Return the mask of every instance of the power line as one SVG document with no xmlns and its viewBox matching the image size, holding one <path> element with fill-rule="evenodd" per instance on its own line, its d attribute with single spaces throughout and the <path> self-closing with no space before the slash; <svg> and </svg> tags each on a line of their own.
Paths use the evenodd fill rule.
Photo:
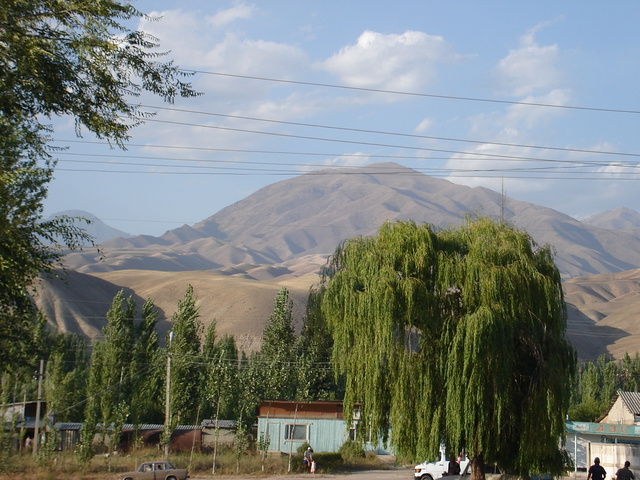
<svg viewBox="0 0 640 480">
<path fill-rule="evenodd" d="M 256 130 L 245 129 L 215 125 L 208 125 L 193 123 L 154 119 L 148 119 L 144 121 L 167 124 L 228 131 L 289 138 L 356 145 L 372 146 L 377 147 L 401 149 L 416 151 L 428 151 L 444 153 L 454 153 L 474 156 L 477 157 L 490 157 L 493 159 L 513 159 L 514 155 L 503 155 L 501 154 L 461 151 L 392 144 L 359 141 L 342 139 L 318 137 L 277 132 L 268 132 Z M 618 155 L 636 157 L 640 157 L 640 153 L 626 153 L 618 154 L 609 152 L 608 155 Z M 535 157 L 514 157 L 520 159 L 539 161 L 541 160 Z M 583 153 L 597 153 L 597 151 L 592 151 L 584 150 Z"/>
<path fill-rule="evenodd" d="M 333 156 L 363 158 L 403 159 L 422 160 L 456 160 L 460 161 L 485 160 L 512 160 L 519 161 L 528 160 L 532 161 L 568 164 L 578 166 L 610 166 L 611 162 L 580 160 L 570 160 L 552 159 L 541 157 L 526 157 L 514 155 L 496 155 L 489 153 L 477 153 L 478 156 L 484 156 L 484 158 L 444 157 L 396 155 L 367 154 L 361 153 L 353 154 L 281 151 L 238 149 L 212 148 L 156 145 L 128 144 L 130 146 L 151 148 L 195 150 L 221 152 L 242 153 L 279 154 L 305 156 Z M 354 166 L 344 165 L 334 165 L 306 163 L 276 162 L 237 160 L 221 160 L 190 158 L 183 158 L 118 154 L 104 154 L 69 152 L 62 152 L 63 155 L 90 157 L 148 159 L 174 161 L 218 163 L 243 164 L 247 165 L 301 167 L 313 167 L 339 169 L 352 168 Z M 618 166 L 626 168 L 640 168 L 639 164 L 626 164 L 621 161 L 615 161 Z M 393 171 L 396 167 L 382 165 L 375 167 L 381 170 L 388 170 Z M 421 167 L 409 167 L 417 171 L 429 171 L 433 168 Z M 470 152 L 458 151 L 450 151 L 448 152 L 467 156 Z M 82 141 L 75 141 L 79 143 L 101 144 L 100 142 Z M 438 170 L 457 170 L 452 168 L 437 169 Z M 73 142 L 70 140 L 58 140 L 62 142 Z M 432 150 L 425 147 L 427 151 Z M 632 156 L 637 154 L 626 154 Z"/>
<path fill-rule="evenodd" d="M 550 150 L 575 153 L 582 153 L 625 156 L 640 157 L 639 153 L 629 153 L 559 147 L 532 145 L 534 144 L 516 144 L 501 142 L 476 140 L 412 134 L 397 132 L 383 131 L 363 129 L 347 127 L 340 127 L 327 125 L 299 122 L 295 122 L 244 116 L 217 113 L 158 106 L 146 105 L 139 105 L 142 107 L 178 112 L 203 115 L 246 120 L 276 124 L 307 127 L 361 133 L 405 137 L 409 138 L 433 140 L 467 143 L 478 145 L 488 145 L 510 147 L 536 149 Z"/>
<path fill-rule="evenodd" d="M 271 162 L 262 162 L 238 160 L 222 160 L 167 157 L 140 155 L 89 154 L 73 152 L 66 152 L 65 155 L 73 156 L 99 158 L 121 158 L 147 160 L 162 160 L 170 162 L 184 162 L 209 164 L 258 165 L 262 167 L 273 166 L 271 167 L 282 166 L 299 168 L 310 167 L 327 168 L 325 164 Z M 542 158 L 536 161 L 540 162 L 566 164 L 561 166 L 531 167 L 489 168 L 473 169 L 469 168 L 433 167 L 416 167 L 410 168 L 418 172 L 445 171 L 534 171 L 552 169 L 570 169 L 588 166 L 607 166 L 611 164 L 605 162 L 583 161 L 548 159 Z M 58 159 L 58 161 L 73 163 L 87 163 L 121 165 L 146 166 L 180 168 L 212 168 L 238 170 L 248 170 L 248 168 L 193 165 L 179 165 L 110 161 L 78 160 Z M 398 174 L 403 173 L 394 167 L 379 166 L 382 174 L 386 172 Z M 640 165 L 634 165 L 620 164 L 619 167 L 623 168 L 640 169 Z M 420 157 L 419 159 L 431 160 L 431 157 Z M 340 166 L 336 168 L 354 168 L 346 166 Z M 470 160 L 452 157 L 456 160 Z M 517 157 L 510 160 L 521 160 Z M 280 170 L 268 169 L 271 171 L 282 171 Z M 293 173 L 301 173 L 298 169 Z M 490 157 L 482 160 L 491 160 Z"/>
<path fill-rule="evenodd" d="M 573 110 L 614 113 L 635 114 L 640 114 L 640 110 L 633 110 L 614 108 L 607 108 L 580 106 L 562 105 L 533 102 L 514 101 L 491 99 L 475 97 L 467 97 L 448 95 L 431 94 L 360 87 L 357 87 L 335 84 L 278 79 L 266 77 L 235 74 L 197 70 L 182 70 L 185 72 L 233 78 L 238 78 L 279 83 L 321 87 L 328 88 L 379 93 L 428 98 L 436 98 L 450 100 L 515 105 L 529 106 Z"/>
</svg>

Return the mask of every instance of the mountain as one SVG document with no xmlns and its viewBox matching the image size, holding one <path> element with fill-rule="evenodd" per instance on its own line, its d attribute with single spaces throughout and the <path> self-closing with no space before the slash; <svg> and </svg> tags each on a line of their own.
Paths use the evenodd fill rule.
<svg viewBox="0 0 640 480">
<path fill-rule="evenodd" d="M 68 210 L 59 212 L 48 218 L 50 219 L 56 216 L 81 217 L 90 221 L 88 224 L 81 221 L 77 222 L 87 233 L 93 237 L 95 242 L 99 244 L 117 237 L 129 238 L 131 235 L 108 225 L 93 214 L 82 210 Z"/>
<path fill-rule="evenodd" d="M 640 213 L 625 207 L 621 207 L 616 209 L 595 214 L 582 220 L 582 223 L 603 228 L 615 229 L 634 230 L 640 229 Z"/>
<path fill-rule="evenodd" d="M 286 287 L 294 304 L 295 331 L 300 332 L 309 287 L 318 281 L 318 276 L 305 269 L 305 265 L 314 264 L 314 260 L 305 259 L 298 262 L 276 267 L 276 272 L 263 269 L 260 280 L 247 278 L 247 273 L 256 274 L 247 266 L 227 270 L 226 274 L 200 271 L 172 272 L 125 270 L 87 274 L 69 271 L 65 282 L 55 278 L 42 278 L 36 303 L 43 310 L 53 327 L 60 332 L 76 332 L 91 341 L 102 338 L 101 330 L 106 324 L 106 313 L 116 293 L 121 289 L 136 300 L 140 307 L 146 298 L 152 298 L 159 309 L 158 331 L 162 340 L 170 327 L 170 319 L 184 295 L 187 285 L 193 286 L 202 321 L 206 327 L 215 319 L 218 335 L 230 334 L 234 336 L 240 350 L 249 352 L 259 348 L 265 323 L 273 311 L 273 303 L 279 288 Z M 593 360 L 606 353 L 618 359 L 628 352 L 632 357 L 640 348 L 640 270 L 636 269 L 631 271 L 572 278 L 563 283 L 568 310 L 567 337 L 576 349 L 580 360 Z"/>
<path fill-rule="evenodd" d="M 218 333 L 234 335 L 241 350 L 251 351 L 259 347 L 263 328 L 273 309 L 273 301 L 280 288 L 287 287 L 294 302 L 294 316 L 298 332 L 301 326 L 309 287 L 319 280 L 318 273 L 340 241 L 359 235 L 372 235 L 385 220 L 409 220 L 431 223 L 439 227 L 458 225 L 467 215 L 481 214 L 503 219 L 529 232 L 539 244 L 549 243 L 556 249 L 556 262 L 562 272 L 569 316 L 568 336 L 582 359 L 594 359 L 605 352 L 619 358 L 627 351 L 633 355 L 640 346 L 640 329 L 635 325 L 640 312 L 640 244 L 633 218 L 638 214 L 630 210 L 611 211 L 582 222 L 554 210 L 509 198 L 485 188 L 470 188 L 428 176 L 394 164 L 380 164 L 358 169 L 330 169 L 312 172 L 268 186 L 196 224 L 171 230 L 159 237 L 148 236 L 122 237 L 101 242 L 105 260 L 89 249 L 67 255 L 68 285 L 56 279 L 43 279 L 35 302 L 47 315 L 51 324 L 60 331 L 73 331 L 92 339 L 100 338 L 107 310 L 115 294 L 122 288 L 140 304 L 151 297 L 160 310 L 158 329 L 162 336 L 170 327 L 170 319 L 189 284 L 193 285 L 204 326 L 215 320 Z M 626 218 L 626 222 L 612 222 L 614 218 Z"/>
<path fill-rule="evenodd" d="M 272 313 L 276 295 L 281 288 L 287 288 L 294 305 L 293 314 L 296 331 L 300 332 L 310 285 L 318 281 L 318 276 L 304 271 L 304 263 L 299 270 L 294 263 L 290 263 L 288 275 L 269 276 L 268 271 L 263 272 L 260 280 L 246 278 L 242 275 L 232 276 L 217 273 L 200 271 L 178 272 L 168 272 L 137 270 L 121 270 L 88 274 L 71 271 L 65 273 L 59 272 L 61 278 L 45 277 L 39 279 L 35 300 L 38 307 L 47 317 L 50 325 L 57 331 L 67 333 L 76 333 L 91 341 L 102 339 L 102 330 L 106 324 L 106 314 L 116 294 L 121 290 L 136 301 L 139 310 L 146 299 L 151 298 L 158 309 L 158 331 L 162 341 L 170 328 L 170 319 L 177 309 L 178 301 L 183 299 L 188 285 L 193 287 L 197 306 L 200 310 L 200 319 L 205 326 L 216 320 L 216 331 L 219 336 L 230 334 L 234 336 L 240 350 L 249 352 L 259 348 L 265 323 Z"/>
<path fill-rule="evenodd" d="M 538 243 L 553 245 L 557 253 L 556 262 L 564 278 L 602 273 L 618 272 L 640 267 L 640 244 L 634 230 L 619 230 L 587 224 L 554 210 L 513 199 L 482 187 L 471 188 L 428 176 L 411 169 L 390 162 L 354 169 L 331 169 L 316 171 L 269 185 L 198 223 L 169 231 L 160 237 L 140 236 L 126 239 L 120 238 L 101 243 L 105 259 L 90 251 L 69 254 L 66 266 L 84 273 L 125 269 L 146 269 L 168 271 L 208 270 L 243 264 L 276 264 L 309 255 L 330 255 L 341 241 L 351 237 L 373 235 L 385 220 L 412 220 L 419 223 L 425 222 L 441 227 L 460 224 L 467 215 L 480 214 L 503 219 L 529 232 Z"/>
<path fill-rule="evenodd" d="M 570 340 L 578 352 L 580 358 L 592 360 L 603 354 L 608 354 L 618 359 L 623 357 L 627 352 L 632 356 L 640 350 L 640 324 L 637 320 L 640 316 L 640 269 L 635 269 L 630 271 L 610 274 L 603 274 L 574 278 L 562 283 L 568 308 L 569 317 L 567 333 Z"/>
</svg>

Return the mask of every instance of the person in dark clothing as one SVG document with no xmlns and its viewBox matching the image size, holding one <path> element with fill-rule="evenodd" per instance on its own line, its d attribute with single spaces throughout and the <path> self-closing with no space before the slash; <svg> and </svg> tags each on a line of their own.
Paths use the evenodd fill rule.
<svg viewBox="0 0 640 480">
<path fill-rule="evenodd" d="M 448 466 L 448 470 L 445 475 L 460 475 L 460 466 L 458 462 L 454 459 L 450 459 Z"/>
<path fill-rule="evenodd" d="M 600 464 L 600 460 L 597 456 L 594 460 L 594 464 L 589 468 L 588 473 L 587 480 L 603 480 L 606 476 L 606 472 L 604 468 Z"/>
<path fill-rule="evenodd" d="M 633 473 L 630 469 L 630 463 L 629 461 L 625 461 L 624 467 L 619 469 L 616 473 L 616 480 L 634 480 L 635 478 Z"/>
</svg>

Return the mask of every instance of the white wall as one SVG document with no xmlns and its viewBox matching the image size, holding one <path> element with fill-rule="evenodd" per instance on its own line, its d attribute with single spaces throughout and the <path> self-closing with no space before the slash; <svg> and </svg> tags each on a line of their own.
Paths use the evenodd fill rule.
<svg viewBox="0 0 640 480">
<path fill-rule="evenodd" d="M 624 462 L 628 460 L 631 464 L 630 468 L 637 479 L 640 474 L 640 445 L 621 444 L 611 443 L 591 443 L 590 448 L 590 463 L 595 457 L 599 457 L 601 466 L 603 466 L 607 472 L 607 476 L 605 480 L 612 480 L 617 470 L 624 466 Z"/>
</svg>

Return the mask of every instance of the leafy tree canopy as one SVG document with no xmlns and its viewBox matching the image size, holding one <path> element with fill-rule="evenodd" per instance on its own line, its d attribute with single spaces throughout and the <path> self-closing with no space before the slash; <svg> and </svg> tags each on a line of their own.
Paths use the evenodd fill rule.
<svg viewBox="0 0 640 480">
<path fill-rule="evenodd" d="M 51 127 L 42 123 L 53 116 L 68 115 L 74 118 L 78 135 L 84 127 L 98 137 L 122 146 L 130 131 L 152 112 L 141 111 L 131 100 L 146 91 L 171 102 L 178 96 L 188 97 L 197 95 L 173 62 L 161 62 L 164 53 L 157 51 L 158 40 L 144 33 L 131 30 L 125 25 L 144 15 L 127 2 L 114 0 L 8 0 L 0 2 L 0 353 L 0 369 L 29 362 L 35 351 L 33 311 L 28 290 L 39 273 L 49 271 L 59 262 L 66 248 L 75 249 L 91 239 L 69 217 L 42 222 L 43 202 L 54 170 L 53 149 L 48 146 Z"/>
<path fill-rule="evenodd" d="M 454 452 L 466 451 L 472 459 L 473 477 L 482 477 L 484 463 L 495 464 L 512 473 L 559 473 L 563 467 L 558 444 L 564 437 L 564 417 L 568 406 L 570 382 L 575 366 L 574 350 L 565 338 L 566 313 L 559 273 L 554 264 L 550 247 L 538 248 L 529 235 L 510 226 L 484 218 L 467 221 L 462 227 L 437 232 L 430 226 L 404 222 L 384 224 L 376 237 L 350 239 L 334 253 L 322 305 L 334 339 L 333 357 L 338 374 L 346 375 L 345 405 L 362 404 L 363 420 L 385 437 L 392 427 L 391 442 L 401 456 L 423 459 L 434 458 L 442 441 Z"/>
</svg>

